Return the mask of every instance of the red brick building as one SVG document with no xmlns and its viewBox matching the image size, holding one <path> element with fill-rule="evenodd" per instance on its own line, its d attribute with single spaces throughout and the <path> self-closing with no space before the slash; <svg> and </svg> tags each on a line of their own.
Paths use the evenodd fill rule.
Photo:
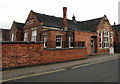
<svg viewBox="0 0 120 84">
<path fill-rule="evenodd" d="M 13 23 L 10 34 L 12 40 L 17 41 L 43 41 L 44 43 L 44 47 L 47 48 L 67 48 L 82 47 L 86 47 L 88 52 L 88 54 L 95 53 L 100 53 L 109 52 L 110 47 L 113 47 L 114 39 L 114 32 L 112 28 L 106 15 L 105 15 L 102 17 L 90 20 L 84 21 L 76 21 L 75 16 L 72 17 L 72 20 L 67 19 L 67 9 L 65 6 L 63 9 L 63 18 L 60 18 L 48 15 L 38 13 L 31 11 L 25 23 L 25 24 L 14 22 Z"/>
<path fill-rule="evenodd" d="M 63 18 L 56 17 L 48 15 L 37 13 L 31 10 L 25 22 L 25 24 L 16 22 L 13 22 L 10 33 L 11 41 L 13 41 L 14 42 L 9 42 L 3 43 L 3 59 L 3 66 L 4 68 L 18 66 L 31 65 L 36 64 L 40 64 L 58 62 L 78 59 L 87 58 L 87 56 L 95 53 L 109 53 L 111 48 L 113 48 L 114 44 L 114 35 L 115 37 L 114 31 L 112 28 L 106 15 L 102 17 L 89 20 L 85 21 L 76 21 L 75 15 L 74 17 L 73 15 L 72 20 L 68 19 L 67 18 L 67 9 L 65 6 L 63 9 Z"/>
</svg>

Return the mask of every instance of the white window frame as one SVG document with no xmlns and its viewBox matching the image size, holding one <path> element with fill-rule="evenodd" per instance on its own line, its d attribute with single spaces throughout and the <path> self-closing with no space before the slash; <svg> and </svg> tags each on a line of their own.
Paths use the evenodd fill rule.
<svg viewBox="0 0 120 84">
<path fill-rule="evenodd" d="M 113 46 L 113 41 L 114 43 L 113 39 L 114 41 L 113 34 L 114 33 L 110 33 L 110 40 L 111 38 L 110 43 L 110 47 L 114 47 Z M 112 46 L 111 45 L 112 43 Z"/>
<path fill-rule="evenodd" d="M 44 48 L 47 48 L 46 43 L 48 38 L 47 35 L 44 35 Z"/>
<path fill-rule="evenodd" d="M 57 35 L 56 36 L 56 43 L 59 42 L 60 42 L 60 46 L 57 46 L 56 44 L 56 48 L 62 48 L 62 35 Z M 57 36 L 61 37 L 59 38 L 57 38 Z"/>
<path fill-rule="evenodd" d="M 101 39 L 100 42 L 99 46 L 100 45 L 101 45 L 100 48 L 102 48 L 102 39 L 103 41 L 102 36 L 103 33 L 101 32 L 99 32 L 99 39 Z"/>
<path fill-rule="evenodd" d="M 14 41 L 14 33 L 12 33 L 11 36 L 11 41 Z"/>
<path fill-rule="evenodd" d="M 36 41 L 37 34 L 37 30 L 32 30 L 31 42 L 32 41 Z"/>
<path fill-rule="evenodd" d="M 73 36 L 69 36 L 69 48 L 73 48 L 73 46 L 71 46 L 71 42 L 73 42 Z"/>
<path fill-rule="evenodd" d="M 24 41 L 28 41 L 28 32 L 26 32 L 28 31 L 24 32 Z"/>
<path fill-rule="evenodd" d="M 109 34 L 110 36 L 109 31 L 104 31 L 104 48 L 110 48 L 110 39 Z M 109 39 L 106 41 L 105 38 Z"/>
</svg>

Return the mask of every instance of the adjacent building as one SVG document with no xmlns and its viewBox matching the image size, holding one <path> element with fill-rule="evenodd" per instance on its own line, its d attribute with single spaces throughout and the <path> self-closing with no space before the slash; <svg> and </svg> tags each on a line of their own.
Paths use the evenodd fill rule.
<svg viewBox="0 0 120 84">
<path fill-rule="evenodd" d="M 112 28 L 113 28 L 115 33 L 114 34 L 114 39 L 115 39 L 114 43 L 115 51 L 116 52 L 120 53 L 120 24 L 116 25 L 113 25 Z"/>
<path fill-rule="evenodd" d="M 10 31 L 10 29 L 2 29 L 1 27 L 0 32 L 0 41 L 10 41 L 9 35 Z"/>
</svg>

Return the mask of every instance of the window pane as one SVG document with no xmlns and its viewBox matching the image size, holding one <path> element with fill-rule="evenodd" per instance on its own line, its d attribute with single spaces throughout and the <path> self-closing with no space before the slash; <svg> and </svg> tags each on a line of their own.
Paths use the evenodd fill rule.
<svg viewBox="0 0 120 84">
<path fill-rule="evenodd" d="M 56 46 L 58 47 L 61 46 L 61 42 L 56 42 Z"/>
<path fill-rule="evenodd" d="M 70 42 L 70 47 L 74 47 L 74 42 Z"/>
<path fill-rule="evenodd" d="M 57 35 L 56 38 L 56 47 L 57 47 L 61 48 L 62 46 L 62 36 L 61 35 Z"/>
<path fill-rule="evenodd" d="M 109 47 L 109 43 L 106 43 L 106 47 Z"/>
<path fill-rule="evenodd" d="M 102 43 L 100 43 L 100 47 L 102 47 Z"/>
<path fill-rule="evenodd" d="M 14 34 L 12 34 L 12 41 L 14 41 Z"/>
<path fill-rule="evenodd" d="M 109 48 L 110 44 L 109 46 L 109 43 L 104 43 L 104 47 L 107 48 Z"/>
<path fill-rule="evenodd" d="M 99 39 L 101 43 L 101 38 L 99 38 Z"/>
<path fill-rule="evenodd" d="M 45 46 L 47 46 L 47 42 L 45 42 Z"/>
<path fill-rule="evenodd" d="M 73 40 L 73 36 L 69 36 L 69 47 L 73 47 L 74 45 Z"/>
<path fill-rule="evenodd" d="M 109 34 L 109 32 L 108 31 L 104 31 L 104 36 L 108 36 Z"/>
<path fill-rule="evenodd" d="M 108 42 L 108 40 L 109 42 L 108 37 L 104 37 L 104 42 Z"/>
<path fill-rule="evenodd" d="M 36 33 L 37 35 L 36 30 L 32 30 L 32 36 L 31 41 L 36 41 Z"/>
<path fill-rule="evenodd" d="M 101 31 L 99 34 L 100 38 L 102 35 Z"/>
<path fill-rule="evenodd" d="M 85 47 L 85 42 L 82 42 L 82 47 Z"/>
<path fill-rule="evenodd" d="M 47 35 L 44 35 L 44 46 L 46 49 L 47 45 Z"/>
<path fill-rule="evenodd" d="M 25 32 L 24 35 L 24 41 L 28 41 L 28 32 Z"/>
<path fill-rule="evenodd" d="M 32 34 L 33 36 L 36 35 L 36 30 L 32 30 Z"/>
</svg>

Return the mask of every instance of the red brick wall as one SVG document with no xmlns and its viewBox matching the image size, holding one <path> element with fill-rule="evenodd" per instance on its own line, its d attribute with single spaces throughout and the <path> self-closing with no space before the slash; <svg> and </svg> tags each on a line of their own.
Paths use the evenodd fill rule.
<svg viewBox="0 0 120 84">
<path fill-rule="evenodd" d="M 16 41 L 23 41 L 24 40 L 23 36 L 24 38 L 23 34 L 23 30 L 18 30 L 18 32 L 16 34 Z"/>
<path fill-rule="evenodd" d="M 85 48 L 81 49 L 67 49 L 63 50 L 65 49 L 61 50 L 45 50 L 45 53 L 43 53 L 44 59 L 41 61 L 44 63 L 59 62 L 62 61 L 73 60 L 77 59 L 86 58 L 86 52 L 87 52 Z"/>
<path fill-rule="evenodd" d="M 69 49 L 53 50 L 44 50 L 43 45 L 44 44 L 2 44 L 2 61 L 3 59 L 2 63 L 3 63 L 2 67 L 5 68 L 17 66 L 30 65 L 38 63 L 49 63 L 58 62 L 72 60 L 84 58 L 86 58 L 87 53 L 86 48 L 80 49 L 81 48 L 77 49 Z"/>
<path fill-rule="evenodd" d="M 3 67 L 11 67 L 19 65 L 25 65 L 34 64 L 34 62 L 37 63 L 38 62 L 38 58 L 36 57 L 39 57 L 41 54 L 42 49 L 43 49 L 41 45 L 43 44 L 2 44 L 2 53 Z"/>
<path fill-rule="evenodd" d="M 100 49 L 99 48 L 98 53 L 109 53 L 109 49 Z"/>
<path fill-rule="evenodd" d="M 87 49 L 87 54 L 91 54 L 91 36 L 97 36 L 97 34 L 95 33 L 83 32 L 79 31 L 75 31 L 75 39 L 74 37 L 75 41 L 85 41 L 85 46 Z"/>
<path fill-rule="evenodd" d="M 61 35 L 62 37 L 62 49 L 64 46 L 64 42 L 68 41 L 66 39 L 68 38 L 66 36 L 67 32 L 61 31 L 49 31 L 47 32 L 48 40 L 48 48 L 56 48 L 56 35 Z"/>
</svg>

